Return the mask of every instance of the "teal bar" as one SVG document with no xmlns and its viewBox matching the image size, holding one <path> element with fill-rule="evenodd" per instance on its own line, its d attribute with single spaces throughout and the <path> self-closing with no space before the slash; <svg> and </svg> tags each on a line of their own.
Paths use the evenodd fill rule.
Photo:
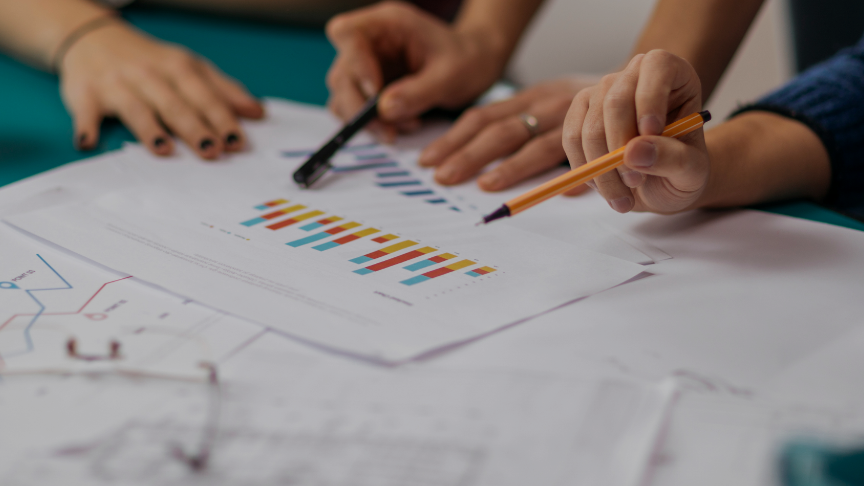
<svg viewBox="0 0 864 486">
<path fill-rule="evenodd" d="M 431 278 L 424 275 L 419 275 L 403 281 L 399 283 L 410 286 L 432 279 Z"/>
<path fill-rule="evenodd" d="M 265 210 L 269 208 L 269 206 L 265 205 L 258 205 L 260 206 L 255 206 L 255 209 L 260 210 Z"/>
<path fill-rule="evenodd" d="M 314 222 L 301 227 L 299 228 L 302 230 L 307 231 L 311 231 L 315 229 L 319 228 L 323 226 L 321 223 Z"/>
<path fill-rule="evenodd" d="M 416 271 L 426 267 L 431 266 L 436 263 L 428 259 L 403 267 L 403 268 L 410 271 Z"/>
<path fill-rule="evenodd" d="M 404 191 L 400 193 L 407 196 L 435 195 L 434 191 L 430 190 L 418 190 L 414 191 Z"/>
<path fill-rule="evenodd" d="M 354 263 L 361 264 L 369 261 L 373 259 L 366 256 L 360 256 L 362 257 L 358 257 L 351 260 L 350 261 Z"/>
<path fill-rule="evenodd" d="M 386 188 L 389 187 L 395 187 L 415 185 L 420 185 L 422 181 L 416 180 L 411 181 L 389 182 L 383 182 L 377 183 L 378 186 Z"/>
<path fill-rule="evenodd" d="M 294 247 L 298 247 L 333 236 L 330 233 L 322 232 L 297 240 L 285 244 Z"/>
<path fill-rule="evenodd" d="M 399 171 L 395 172 L 381 172 L 377 173 L 377 177 L 385 178 L 390 177 L 405 176 L 409 176 L 411 172 L 407 171 Z"/>
<path fill-rule="evenodd" d="M 240 223 L 245 226 L 250 227 L 263 222 L 267 221 L 266 219 L 262 218 L 256 218 Z"/>
<path fill-rule="evenodd" d="M 341 245 L 333 241 L 316 246 L 312 248 L 319 251 L 325 251 L 332 248 L 339 246 Z"/>
<path fill-rule="evenodd" d="M 481 275 L 473 271 L 469 271 L 465 273 L 465 274 L 472 277 L 477 277 L 481 276 Z"/>
<path fill-rule="evenodd" d="M 360 269 L 356 270 L 353 272 L 362 275 L 373 273 L 373 271 L 367 268 L 362 268 Z"/>
<path fill-rule="evenodd" d="M 439 198 L 435 198 L 437 199 L 432 199 L 426 200 L 427 203 L 434 204 L 440 204 L 448 202 L 445 200 L 447 199 Z"/>
</svg>

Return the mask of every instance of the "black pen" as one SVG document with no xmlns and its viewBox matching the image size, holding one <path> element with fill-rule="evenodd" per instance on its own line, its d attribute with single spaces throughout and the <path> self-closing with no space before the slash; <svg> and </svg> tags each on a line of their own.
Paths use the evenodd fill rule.
<svg viewBox="0 0 864 486">
<path fill-rule="evenodd" d="M 329 141 L 325 144 L 304 163 L 293 175 L 295 182 L 302 187 L 308 188 L 331 168 L 330 158 L 351 139 L 356 133 L 377 116 L 377 105 L 379 96 L 377 94 L 366 102 L 359 112 Z"/>
</svg>

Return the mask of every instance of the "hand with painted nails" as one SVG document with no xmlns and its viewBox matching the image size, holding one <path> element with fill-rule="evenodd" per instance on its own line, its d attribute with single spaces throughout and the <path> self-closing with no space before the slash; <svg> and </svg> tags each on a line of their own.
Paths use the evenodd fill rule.
<svg viewBox="0 0 864 486">
<path fill-rule="evenodd" d="M 156 40 L 118 20 L 113 24 L 91 32 L 75 42 L 65 54 L 58 68 L 60 77 L 62 98 L 74 120 L 76 143 L 80 149 L 93 148 L 98 141 L 100 123 L 105 116 L 118 117 L 153 154 L 168 155 L 173 151 L 173 140 L 169 134 L 174 134 L 202 158 L 214 159 L 221 153 L 241 150 L 244 146 L 244 136 L 237 117 L 261 118 L 264 109 L 242 86 L 222 73 L 209 62 L 182 48 Z"/>
<path fill-rule="evenodd" d="M 433 107 L 458 108 L 469 103 L 485 91 L 500 75 L 522 32 L 541 0 L 507 0 L 504 9 L 498 0 L 467 0 L 463 5 L 457 23 L 450 25 L 410 4 L 399 2 L 385 2 L 336 16 L 327 24 L 327 34 L 337 51 L 337 56 L 327 75 L 327 84 L 331 94 L 327 105 L 338 117 L 348 120 L 357 112 L 366 100 L 383 89 L 379 104 L 379 122 L 371 128 L 390 142 L 398 130 L 408 131 L 419 127 L 419 116 Z"/>
<path fill-rule="evenodd" d="M 487 165 L 499 159 L 505 158 L 500 165 L 480 176 L 477 182 L 480 188 L 487 191 L 504 190 L 525 179 L 559 165 L 567 159 L 561 143 L 564 119 L 575 95 L 582 89 L 595 83 L 597 79 L 586 77 L 572 77 L 542 83 L 520 92 L 510 99 L 466 111 L 448 132 L 428 146 L 421 154 L 419 162 L 423 166 L 436 167 L 436 181 L 446 185 L 461 183 L 476 175 Z M 523 115 L 533 116 L 536 121 L 536 130 L 532 131 L 523 119 Z M 581 186 L 578 192 L 585 191 Z"/>
<path fill-rule="evenodd" d="M 659 136 L 667 124 L 701 110 L 701 90 L 700 81 L 693 67 L 685 60 L 665 51 L 655 50 L 634 57 L 622 72 L 605 76 L 598 85 L 581 91 L 574 99 L 566 117 L 563 134 L 563 146 L 571 165 L 575 168 L 626 145 L 624 165 L 595 179 L 591 183 L 617 212 L 625 213 L 632 210 L 673 213 L 697 207 L 708 184 L 711 166 L 702 129 L 678 139 Z"/>
</svg>

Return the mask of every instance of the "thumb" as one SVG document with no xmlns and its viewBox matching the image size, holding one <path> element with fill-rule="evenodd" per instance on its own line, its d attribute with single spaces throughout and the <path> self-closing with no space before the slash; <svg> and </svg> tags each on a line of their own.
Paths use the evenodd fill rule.
<svg viewBox="0 0 864 486">
<path fill-rule="evenodd" d="M 624 165 L 643 174 L 665 178 L 677 189 L 681 191 L 695 191 L 705 186 L 709 175 L 710 163 L 704 141 L 704 134 L 700 130 L 681 139 L 659 136 L 648 136 L 636 137 L 626 145 L 624 157 Z"/>
<path fill-rule="evenodd" d="M 440 94 L 447 91 L 446 84 L 450 77 L 445 69 L 432 65 L 426 65 L 416 73 L 410 74 L 392 83 L 383 91 L 379 105 L 379 114 L 381 118 L 389 122 L 402 122 L 418 116 L 439 104 Z"/>
<path fill-rule="evenodd" d="M 75 147 L 79 150 L 89 150 L 95 148 L 98 142 L 100 125 L 103 118 L 98 100 L 89 92 L 85 91 L 74 97 L 67 100 L 67 104 L 73 121 L 74 129 L 74 140 Z"/>
</svg>

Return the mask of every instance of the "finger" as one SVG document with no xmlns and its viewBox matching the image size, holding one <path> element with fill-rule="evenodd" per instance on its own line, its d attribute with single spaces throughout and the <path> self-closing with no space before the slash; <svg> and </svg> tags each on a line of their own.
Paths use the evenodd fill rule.
<svg viewBox="0 0 864 486">
<path fill-rule="evenodd" d="M 201 157 L 205 159 L 215 159 L 223 149 L 221 139 L 201 118 L 195 109 L 184 100 L 167 81 L 151 72 L 146 72 L 137 73 L 135 87 L 145 100 L 155 109 L 163 123 Z"/>
<path fill-rule="evenodd" d="M 438 104 L 443 93 L 448 91 L 444 88 L 456 78 L 448 67 L 432 63 L 423 67 L 419 72 L 405 76 L 389 85 L 383 92 L 379 104 L 379 112 L 382 119 L 393 122 L 400 122 L 420 115 Z"/>
<path fill-rule="evenodd" d="M 374 30 L 376 18 L 365 12 L 356 12 L 336 16 L 326 24 L 326 34 L 338 52 L 339 70 L 328 72 L 328 87 L 331 82 L 334 87 L 344 88 L 346 79 L 360 90 L 367 99 L 373 96 L 383 87 L 383 77 L 380 63 L 370 40 L 370 28 Z"/>
<path fill-rule="evenodd" d="M 451 129 L 430 144 L 421 154 L 418 163 L 424 166 L 438 166 L 448 157 L 471 141 L 478 134 L 491 123 L 506 117 L 519 114 L 527 109 L 531 101 L 526 97 L 517 97 L 513 99 L 491 104 L 483 107 L 471 108 L 458 118 Z"/>
<path fill-rule="evenodd" d="M 347 77 L 341 77 L 331 89 L 331 99 L 328 101 L 329 107 L 335 115 L 344 121 L 351 119 L 360 111 L 368 99 L 361 93 L 358 87 L 354 84 L 353 80 Z"/>
<path fill-rule="evenodd" d="M 89 90 L 83 90 L 75 96 L 70 96 L 66 101 L 71 115 L 73 119 L 74 131 L 74 136 L 73 140 L 76 148 L 79 150 L 89 150 L 95 147 L 98 142 L 100 124 L 103 117 L 102 114 L 99 101 L 95 95 Z"/>
<path fill-rule="evenodd" d="M 578 196 L 583 194 L 592 188 L 586 183 L 579 186 L 562 194 L 568 197 L 573 197 Z"/>
<path fill-rule="evenodd" d="M 606 137 L 603 104 L 607 93 L 615 81 L 616 76 L 605 76 L 601 82 L 600 89 L 593 92 L 582 130 L 582 142 L 586 160 L 590 162 L 608 153 L 608 143 Z M 623 183 L 617 170 L 608 172 L 594 179 L 598 191 L 607 201 L 614 210 L 623 213 L 629 212 L 633 207 L 635 200 L 630 189 Z"/>
<path fill-rule="evenodd" d="M 240 83 L 226 75 L 214 65 L 208 61 L 202 61 L 201 66 L 201 72 L 209 83 L 231 107 L 236 114 L 242 117 L 253 119 L 261 119 L 264 115 L 264 109 L 261 103 L 250 94 Z"/>
<path fill-rule="evenodd" d="M 237 151 L 242 149 L 245 143 L 243 132 L 232 110 L 207 81 L 200 75 L 198 70 L 180 72 L 174 79 L 174 86 L 185 101 L 199 113 L 220 139 L 226 150 L 231 151 Z"/>
<path fill-rule="evenodd" d="M 531 139 L 531 135 L 518 117 L 512 116 L 496 122 L 483 129 L 477 136 L 462 148 L 446 159 L 438 168 L 435 175 L 437 181 L 442 184 L 456 184 L 464 181 L 476 174 L 484 166 L 500 158 L 511 154 Z"/>
<path fill-rule="evenodd" d="M 666 51 L 654 50 L 645 55 L 641 63 L 638 83 L 635 94 L 636 111 L 640 135 L 660 135 L 670 115 L 675 116 L 683 104 L 687 105 L 687 115 L 691 111 L 697 111 L 701 105 L 701 87 L 698 77 L 690 64 L 678 57 Z"/>
<path fill-rule="evenodd" d="M 626 147 L 624 157 L 624 164 L 634 170 L 647 175 L 668 179 L 667 187 L 682 192 L 693 192 L 702 188 L 707 180 L 709 172 L 709 162 L 707 157 L 702 156 L 697 147 L 704 146 L 704 137 L 700 130 L 680 139 L 658 136 L 639 137 L 629 142 Z"/>
<path fill-rule="evenodd" d="M 566 159 L 566 155 L 561 144 L 562 128 L 558 128 L 547 132 L 533 139 L 514 155 L 501 163 L 498 167 L 486 173 L 478 179 L 478 186 L 482 189 L 488 191 L 496 191 L 505 189 L 519 182 L 557 166 Z"/>
<path fill-rule="evenodd" d="M 142 144 L 146 146 L 151 152 L 157 155 L 168 155 L 173 152 L 173 141 L 159 122 L 154 111 L 139 95 L 126 85 L 119 83 L 104 91 L 109 110 L 122 121 Z"/>
<path fill-rule="evenodd" d="M 640 54 L 634 57 L 623 71 L 616 78 L 603 100 L 603 110 L 604 126 L 608 151 L 613 151 L 622 147 L 630 140 L 638 135 L 635 94 L 640 77 L 640 66 L 644 55 Z M 644 180 L 644 176 L 638 172 L 623 166 L 616 169 L 621 181 L 628 188 L 638 187 Z"/>
</svg>

